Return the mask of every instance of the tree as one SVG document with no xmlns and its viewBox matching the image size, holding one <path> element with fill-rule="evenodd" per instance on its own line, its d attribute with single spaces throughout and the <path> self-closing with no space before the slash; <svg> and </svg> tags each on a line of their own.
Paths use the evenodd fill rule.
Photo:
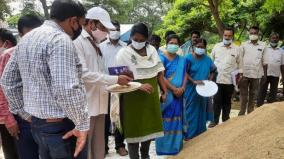
<svg viewBox="0 0 284 159">
<path fill-rule="evenodd" d="M 44 15 L 45 19 L 49 19 L 49 6 L 47 5 L 47 1 L 45 0 L 40 0 L 40 2 L 41 2 L 44 13 Z"/>
<path fill-rule="evenodd" d="M 8 5 L 8 0 L 0 0 L 0 20 L 4 20 L 6 16 L 10 14 L 11 13 L 10 9 Z"/>
</svg>

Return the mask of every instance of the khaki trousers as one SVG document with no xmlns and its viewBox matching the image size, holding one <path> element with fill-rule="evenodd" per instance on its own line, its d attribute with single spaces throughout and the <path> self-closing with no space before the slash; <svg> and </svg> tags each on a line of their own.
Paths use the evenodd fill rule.
<svg viewBox="0 0 284 159">
<path fill-rule="evenodd" d="M 105 153 L 105 136 L 104 138 L 105 130 L 105 114 L 103 114 L 96 116 L 92 116 L 90 119 L 90 126 L 88 138 L 88 159 L 104 159 Z"/>
</svg>

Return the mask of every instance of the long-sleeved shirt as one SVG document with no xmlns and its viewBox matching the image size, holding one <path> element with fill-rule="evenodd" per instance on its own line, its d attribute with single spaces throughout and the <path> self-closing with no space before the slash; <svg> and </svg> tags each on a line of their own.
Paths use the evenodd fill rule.
<svg viewBox="0 0 284 159">
<path fill-rule="evenodd" d="M 216 65 L 218 74 L 217 77 L 216 82 L 222 84 L 231 84 L 233 83 L 232 76 L 232 72 L 236 71 L 237 70 L 240 72 L 238 73 L 242 73 L 242 69 L 241 67 L 242 63 L 242 59 L 241 52 L 239 47 L 232 44 L 228 47 L 227 47 L 222 43 L 224 42 L 219 42 L 221 43 L 216 44 L 212 50 L 212 51 L 211 55 L 215 65 Z"/>
<path fill-rule="evenodd" d="M 102 55 L 101 57 L 95 48 L 95 47 L 99 47 L 94 43 L 92 44 L 90 40 L 94 40 L 91 36 L 87 31 L 83 29 L 81 34 L 74 42 L 75 45 L 83 68 L 83 73 L 82 78 L 84 82 L 87 93 L 88 107 L 88 111 L 90 116 L 96 116 L 102 114 L 108 114 L 108 93 L 106 90 L 106 85 L 116 84 L 118 80 L 118 76 L 111 76 L 106 72 L 105 65 Z"/>
<path fill-rule="evenodd" d="M 86 108 L 87 105 L 86 94 L 83 83 L 81 79 L 82 71 L 82 66 L 80 65 L 76 50 L 71 39 L 58 24 L 53 21 L 46 21 L 42 26 L 33 30 L 24 36 L 16 47 L 14 52 L 6 66 L 1 80 L 1 84 L 9 103 L 10 110 L 12 113 L 20 115 L 22 118 L 26 119 L 32 116 L 43 119 L 56 118 L 63 118 L 67 117 L 73 121 L 76 129 L 83 131 L 89 129 L 89 120 Z"/>
<path fill-rule="evenodd" d="M 270 47 L 272 46 L 267 46 L 264 50 L 265 59 L 267 59 L 265 64 L 267 64 L 268 65 L 267 70 L 267 76 L 279 77 L 281 72 L 281 66 L 283 66 L 284 64 L 284 54 L 281 49 L 281 48 L 278 47 L 274 48 Z"/>
<path fill-rule="evenodd" d="M 12 113 L 9 111 L 8 102 L 1 87 L 0 88 L 0 121 L 1 125 L 3 122 L 7 128 L 11 127 L 17 123 Z M 4 52 L 0 57 L 0 77 L 1 77 L 5 67 L 8 62 L 9 59 L 14 50 L 14 47 L 4 51 Z"/>
</svg>

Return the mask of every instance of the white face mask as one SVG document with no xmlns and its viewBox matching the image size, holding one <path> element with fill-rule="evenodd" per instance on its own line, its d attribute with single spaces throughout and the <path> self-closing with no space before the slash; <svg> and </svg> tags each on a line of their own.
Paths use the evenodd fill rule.
<svg viewBox="0 0 284 159">
<path fill-rule="evenodd" d="M 94 30 L 96 31 L 92 31 L 92 34 L 95 39 L 97 43 L 99 43 L 106 39 L 107 35 L 107 32 L 104 32 L 98 29 Z"/>
<path fill-rule="evenodd" d="M 141 50 L 144 46 L 145 48 L 146 42 L 147 41 L 143 42 L 137 42 L 133 40 L 132 41 L 131 45 L 137 50 Z"/>
<path fill-rule="evenodd" d="M 109 38 L 113 40 L 118 40 L 120 37 L 120 31 L 110 31 L 109 34 Z"/>
<path fill-rule="evenodd" d="M 254 41 L 257 40 L 258 40 L 258 35 L 249 35 L 249 39 Z"/>
</svg>

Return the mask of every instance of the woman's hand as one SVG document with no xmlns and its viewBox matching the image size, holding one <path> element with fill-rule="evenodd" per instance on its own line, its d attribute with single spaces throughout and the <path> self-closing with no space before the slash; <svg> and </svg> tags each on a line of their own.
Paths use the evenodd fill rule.
<svg viewBox="0 0 284 159">
<path fill-rule="evenodd" d="M 184 92 L 184 88 L 182 87 L 180 88 L 175 88 L 173 92 L 176 97 L 178 97 L 182 96 L 182 95 Z"/>
<path fill-rule="evenodd" d="M 139 87 L 140 90 L 145 92 L 149 94 L 151 94 L 153 92 L 153 88 L 152 85 L 151 85 L 147 83 L 146 84 L 142 84 L 140 88 Z"/>
<path fill-rule="evenodd" d="M 162 94 L 160 98 L 160 102 L 164 103 L 166 101 L 167 93 L 168 92 L 166 92 Z"/>
<path fill-rule="evenodd" d="M 194 83 L 192 84 L 199 85 L 204 85 L 204 82 L 200 80 L 196 80 L 192 82 Z"/>
</svg>

